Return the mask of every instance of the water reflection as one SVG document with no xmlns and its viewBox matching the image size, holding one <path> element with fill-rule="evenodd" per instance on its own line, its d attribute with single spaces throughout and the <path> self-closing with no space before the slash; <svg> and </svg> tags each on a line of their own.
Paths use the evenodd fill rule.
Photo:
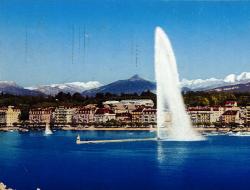
<svg viewBox="0 0 250 190">
<path fill-rule="evenodd" d="M 158 141 L 157 144 L 157 159 L 160 164 L 164 162 L 166 155 L 166 151 L 164 151 L 163 144 L 163 142 L 162 141 Z"/>
<path fill-rule="evenodd" d="M 158 141 L 157 144 L 157 156 L 158 166 L 160 167 L 164 167 L 164 166 L 169 168 L 174 165 L 176 167 L 182 167 L 187 159 L 190 152 L 190 151 L 187 145 L 184 144 L 186 143 L 178 143 L 177 147 L 176 145 L 176 141 L 175 143 L 171 142 L 163 141 Z"/>
</svg>

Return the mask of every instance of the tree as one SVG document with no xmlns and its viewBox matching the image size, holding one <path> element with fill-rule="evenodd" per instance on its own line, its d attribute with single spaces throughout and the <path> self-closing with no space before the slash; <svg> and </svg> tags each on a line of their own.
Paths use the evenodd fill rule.
<svg viewBox="0 0 250 190">
<path fill-rule="evenodd" d="M 73 100 L 77 101 L 81 102 L 79 101 L 84 101 L 84 99 L 80 93 L 77 92 L 73 94 L 72 97 Z"/>
</svg>

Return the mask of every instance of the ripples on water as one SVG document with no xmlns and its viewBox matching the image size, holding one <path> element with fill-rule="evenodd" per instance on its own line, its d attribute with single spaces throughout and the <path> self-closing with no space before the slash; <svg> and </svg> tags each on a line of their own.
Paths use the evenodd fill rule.
<svg viewBox="0 0 250 190">
<path fill-rule="evenodd" d="M 249 189 L 248 182 L 250 174 L 250 137 L 214 136 L 208 137 L 207 141 L 187 142 L 155 141 L 116 143 L 75 145 L 75 142 L 78 132 L 64 131 L 59 131 L 50 136 L 44 136 L 42 132 L 32 132 L 20 134 L 16 132 L 0 133 L 0 179 L 10 186 L 19 190 L 26 190 L 38 188 L 45 189 L 116 189 L 206 189 Z M 84 131 L 80 132 L 81 138 L 86 140 L 101 139 L 108 139 L 154 137 L 155 133 L 143 132 L 126 132 L 122 131 L 116 132 L 106 131 L 108 132 Z"/>
</svg>

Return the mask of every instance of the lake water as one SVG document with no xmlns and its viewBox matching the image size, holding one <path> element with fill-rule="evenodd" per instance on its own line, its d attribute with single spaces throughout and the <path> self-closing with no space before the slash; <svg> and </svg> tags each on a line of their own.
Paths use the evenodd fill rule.
<svg viewBox="0 0 250 190">
<path fill-rule="evenodd" d="M 105 139 L 153 137 L 156 134 L 148 132 L 105 132 L 85 131 L 81 132 L 59 131 L 50 136 L 44 136 L 42 132 L 30 132 L 26 133 L 10 132 L 0 133 L 0 180 L 9 186 L 18 190 L 26 190 L 40 188 L 43 190 L 52 189 L 69 189 L 76 190 L 80 189 L 89 190 L 122 190 L 141 189 L 145 190 L 150 189 L 156 190 L 183 189 L 250 189 L 250 137 L 217 136 L 209 137 L 206 141 L 192 142 L 158 142 L 154 141 L 95 144 L 87 144 L 77 145 L 75 142 L 78 132 L 82 139 Z"/>
</svg>

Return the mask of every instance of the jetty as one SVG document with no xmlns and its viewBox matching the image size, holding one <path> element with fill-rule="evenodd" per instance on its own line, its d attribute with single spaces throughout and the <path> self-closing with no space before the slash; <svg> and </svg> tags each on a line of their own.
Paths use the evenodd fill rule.
<svg viewBox="0 0 250 190">
<path fill-rule="evenodd" d="M 136 142 L 151 141 L 155 141 L 158 139 L 156 138 L 146 138 L 130 139 L 115 139 L 99 140 L 82 140 L 80 139 L 80 135 L 77 136 L 76 144 L 91 144 L 106 143 L 114 143 L 129 142 Z"/>
</svg>

